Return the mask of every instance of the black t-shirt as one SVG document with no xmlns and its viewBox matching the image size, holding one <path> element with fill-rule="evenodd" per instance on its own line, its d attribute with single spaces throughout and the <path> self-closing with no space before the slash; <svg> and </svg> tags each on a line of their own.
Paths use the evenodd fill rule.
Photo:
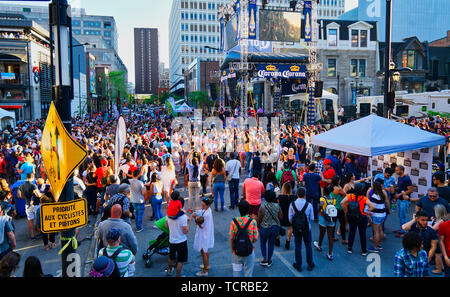
<svg viewBox="0 0 450 297">
<path fill-rule="evenodd" d="M 438 190 L 439 197 L 445 199 L 450 205 L 450 187 L 446 186 L 442 187 L 437 187 L 437 192 Z"/>
<path fill-rule="evenodd" d="M 218 156 L 216 154 L 212 154 L 208 156 L 207 155 L 206 162 L 208 166 L 209 171 L 211 172 L 213 168 L 213 165 L 216 159 L 218 159 Z"/>
<path fill-rule="evenodd" d="M 20 190 L 22 194 L 24 199 L 26 200 L 26 204 L 29 205 L 30 205 L 32 200 L 34 197 L 35 196 L 33 192 L 38 189 L 36 185 L 28 181 L 27 181 L 19 187 L 19 191 Z"/>
<path fill-rule="evenodd" d="M 423 243 L 423 249 L 428 252 L 431 248 L 431 241 L 434 240 L 438 240 L 438 237 L 437 232 L 430 227 L 428 226 L 424 229 L 419 228 L 416 221 L 411 227 L 410 231 L 416 232 L 417 233 L 422 237 Z"/>
<path fill-rule="evenodd" d="M 441 204 L 442 205 L 446 208 L 447 212 L 450 212 L 450 206 L 446 200 L 440 197 L 435 201 L 432 201 L 427 195 L 419 199 L 416 205 L 421 208 L 421 209 L 427 213 L 429 220 L 431 217 L 435 217 L 435 213 L 434 208 L 437 204 Z"/>
</svg>

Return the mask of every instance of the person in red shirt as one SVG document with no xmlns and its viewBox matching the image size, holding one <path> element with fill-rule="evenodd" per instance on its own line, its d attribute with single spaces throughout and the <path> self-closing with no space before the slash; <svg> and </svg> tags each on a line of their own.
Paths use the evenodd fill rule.
<svg viewBox="0 0 450 297">
<path fill-rule="evenodd" d="M 439 242 L 444 260 L 444 269 L 445 277 L 450 277 L 450 220 L 446 220 L 448 221 L 442 223 L 439 227 L 438 231 L 439 237 Z"/>
<path fill-rule="evenodd" d="M 102 178 L 105 177 L 106 172 L 107 168 L 108 162 L 106 159 L 102 158 L 100 162 L 101 162 L 102 166 L 96 169 L 96 170 L 94 173 L 93 177 L 97 178 L 97 187 L 100 193 L 103 186 L 101 182 Z"/>
<path fill-rule="evenodd" d="M 4 154 L 2 153 L 0 153 L 0 178 L 6 178 L 6 162 L 4 156 Z"/>
<path fill-rule="evenodd" d="M 265 191 L 263 183 L 259 181 L 259 177 L 260 177 L 258 172 L 252 172 L 252 178 L 248 178 L 244 181 L 243 188 L 242 192 L 244 200 L 245 200 L 250 204 L 249 216 L 255 219 L 258 215 L 261 204 L 261 198 Z"/>
<path fill-rule="evenodd" d="M 323 162 L 324 171 L 321 177 L 322 177 L 322 180 L 318 183 L 320 183 L 320 187 L 323 195 L 323 191 L 325 187 L 327 187 L 331 185 L 331 181 L 332 179 L 336 174 L 334 170 L 331 165 L 331 160 L 327 159 L 326 158 Z"/>
</svg>

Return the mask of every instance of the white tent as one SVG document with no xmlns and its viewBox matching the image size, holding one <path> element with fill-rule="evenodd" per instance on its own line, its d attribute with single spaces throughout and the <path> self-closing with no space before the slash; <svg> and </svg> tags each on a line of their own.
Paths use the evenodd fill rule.
<svg viewBox="0 0 450 297">
<path fill-rule="evenodd" d="M 15 127 L 16 120 L 15 119 L 15 114 L 14 112 L 10 112 L 0 108 L 0 123 L 1 129 L 6 129 L 6 128 L 9 124 L 11 127 Z"/>
<path fill-rule="evenodd" d="M 316 105 L 321 101 L 319 100 L 329 99 L 333 101 L 334 118 L 334 122 L 338 124 L 338 95 L 331 93 L 327 91 L 323 90 L 321 98 L 315 98 L 316 104 Z M 304 93 L 300 93 L 293 96 L 289 97 L 289 101 L 290 103 L 297 100 L 303 100 L 301 101 L 309 100 L 309 96 Z"/>
<path fill-rule="evenodd" d="M 446 143 L 445 137 L 432 133 L 407 125 L 374 115 L 370 115 L 361 119 L 354 121 L 321 134 L 313 136 L 311 139 L 312 144 L 342 151 L 370 157 L 422 149 L 442 145 Z"/>
<path fill-rule="evenodd" d="M 182 113 L 187 112 L 191 112 L 192 110 L 191 106 L 190 108 L 186 103 L 183 103 L 182 105 L 175 109 L 175 112 L 178 112 Z"/>
</svg>

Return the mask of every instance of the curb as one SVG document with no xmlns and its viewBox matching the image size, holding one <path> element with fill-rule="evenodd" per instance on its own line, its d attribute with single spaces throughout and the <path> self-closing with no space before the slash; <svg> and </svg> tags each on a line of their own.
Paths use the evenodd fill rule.
<svg viewBox="0 0 450 297">
<path fill-rule="evenodd" d="M 90 246 L 86 260 L 84 264 L 84 269 L 82 273 L 82 277 L 89 277 L 89 273 L 91 269 L 93 263 L 96 258 L 97 242 L 95 235 L 96 225 L 97 227 L 99 223 L 101 218 L 100 214 L 97 215 L 96 221 L 94 225 L 93 232 L 91 236 L 90 242 Z"/>
</svg>

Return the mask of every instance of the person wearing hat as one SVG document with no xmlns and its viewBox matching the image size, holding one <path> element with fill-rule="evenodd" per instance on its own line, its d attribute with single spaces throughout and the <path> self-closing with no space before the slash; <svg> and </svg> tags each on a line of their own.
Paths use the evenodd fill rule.
<svg viewBox="0 0 450 297">
<path fill-rule="evenodd" d="M 111 206 L 111 207 L 116 204 L 120 204 L 122 207 L 122 214 L 121 218 L 126 222 L 131 225 L 131 220 L 132 214 L 130 211 L 130 206 L 131 188 L 129 184 L 123 183 L 119 186 L 118 193 L 114 195 L 113 195 L 106 205 L 104 205 L 106 209 L 107 206 Z M 104 217 L 108 217 L 111 215 L 109 214 L 104 215 Z"/>
<path fill-rule="evenodd" d="M 323 161 L 319 152 L 316 152 L 314 155 L 314 160 L 315 161 L 311 162 L 315 164 L 315 173 L 320 174 L 322 173 L 324 168 L 323 165 Z"/>
<path fill-rule="evenodd" d="M 90 277 L 100 277 L 111 278 L 120 277 L 120 273 L 117 266 L 113 260 L 105 256 L 100 256 L 95 260 L 91 270 L 89 274 Z"/>
<path fill-rule="evenodd" d="M 118 268 L 121 277 L 130 277 L 134 276 L 135 268 L 135 258 L 131 251 L 124 248 L 121 244 L 121 230 L 119 229 L 111 228 L 106 235 L 107 247 L 100 250 L 99 252 L 99 256 L 105 256 L 109 258 L 115 262 Z"/>
</svg>

